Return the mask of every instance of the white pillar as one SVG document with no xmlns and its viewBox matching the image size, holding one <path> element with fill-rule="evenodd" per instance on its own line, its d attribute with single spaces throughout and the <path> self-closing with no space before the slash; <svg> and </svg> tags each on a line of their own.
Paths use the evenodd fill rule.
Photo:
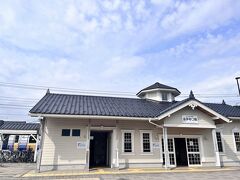
<svg viewBox="0 0 240 180">
<path fill-rule="evenodd" d="M 119 134 L 118 127 L 118 121 L 116 121 L 116 126 L 114 130 L 114 138 L 115 138 L 113 142 L 114 142 L 115 146 L 114 145 L 115 151 L 115 166 L 114 164 L 115 168 L 119 168 L 119 136 L 118 132 Z"/>
<path fill-rule="evenodd" d="M 42 154 L 43 149 L 44 143 L 43 143 L 45 135 L 45 123 L 46 119 L 44 117 L 43 119 L 39 118 L 41 126 L 40 130 L 41 134 L 40 134 L 41 136 L 39 149 L 38 153 L 37 162 L 37 169 L 39 173 L 41 171 L 40 167 L 41 168 L 42 155 L 43 153 Z"/>
<path fill-rule="evenodd" d="M 167 169 L 168 168 L 170 164 L 169 161 L 169 157 L 168 144 L 167 129 L 165 126 L 163 129 L 163 134 L 164 148 L 165 162 L 165 168 Z"/>
<path fill-rule="evenodd" d="M 217 167 L 221 167 L 220 156 L 218 149 L 217 139 L 216 134 L 216 129 L 212 129 L 212 133 L 213 141 L 214 148 L 216 160 L 216 165 Z"/>
<path fill-rule="evenodd" d="M 86 143 L 86 164 L 85 169 L 88 170 L 89 170 L 90 162 L 89 163 L 90 159 L 90 122 L 89 120 L 87 128 Z"/>
<path fill-rule="evenodd" d="M 39 136 L 37 133 L 36 143 L 35 144 L 34 157 L 34 161 L 35 163 L 37 159 L 38 149 L 39 140 Z"/>
</svg>

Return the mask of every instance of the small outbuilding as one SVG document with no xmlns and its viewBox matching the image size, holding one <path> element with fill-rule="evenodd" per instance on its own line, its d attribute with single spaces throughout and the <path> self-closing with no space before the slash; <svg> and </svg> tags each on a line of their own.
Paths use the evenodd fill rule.
<svg viewBox="0 0 240 180">
<path fill-rule="evenodd" d="M 36 161 L 37 151 L 38 146 L 39 142 L 39 133 L 40 123 L 28 123 L 24 121 L 8 121 L 0 120 L 0 150 L 16 151 L 17 150 L 21 151 L 23 150 L 27 150 L 31 149 L 31 151 L 34 151 L 34 161 Z"/>
</svg>

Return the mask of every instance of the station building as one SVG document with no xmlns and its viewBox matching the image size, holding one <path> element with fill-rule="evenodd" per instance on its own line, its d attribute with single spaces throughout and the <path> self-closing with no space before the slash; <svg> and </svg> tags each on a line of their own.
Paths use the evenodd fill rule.
<svg viewBox="0 0 240 180">
<path fill-rule="evenodd" d="M 202 102 L 196 99 L 192 91 L 186 99 L 179 101 L 174 100 L 181 93 L 178 89 L 157 82 L 150 86 L 139 91 L 136 98 L 109 97 L 97 96 L 76 95 L 47 93 L 30 111 L 30 116 L 41 118 L 41 150 L 38 157 L 38 170 L 65 169 L 87 169 L 97 167 L 124 168 L 139 167 L 160 167 L 166 168 L 184 166 L 192 167 L 233 166 L 240 166 L 240 108 L 238 107 L 229 105 L 224 102 L 220 103 L 208 103 Z"/>
</svg>

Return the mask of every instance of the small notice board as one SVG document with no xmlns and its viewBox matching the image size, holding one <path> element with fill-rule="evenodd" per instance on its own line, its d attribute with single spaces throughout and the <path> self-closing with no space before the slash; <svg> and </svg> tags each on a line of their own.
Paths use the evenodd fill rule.
<svg viewBox="0 0 240 180">
<path fill-rule="evenodd" d="M 78 141 L 77 144 L 77 149 L 86 149 L 86 144 L 87 146 L 86 141 Z"/>
</svg>

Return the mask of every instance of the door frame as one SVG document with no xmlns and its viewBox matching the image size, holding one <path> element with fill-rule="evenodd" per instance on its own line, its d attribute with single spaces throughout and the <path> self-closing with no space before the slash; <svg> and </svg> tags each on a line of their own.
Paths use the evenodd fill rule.
<svg viewBox="0 0 240 180">
<path fill-rule="evenodd" d="M 202 165 L 203 160 L 204 162 L 205 157 L 203 155 L 204 153 L 203 148 L 202 135 L 178 135 L 170 134 L 172 135 L 167 135 L 168 139 L 173 139 L 174 156 L 174 160 L 175 164 L 174 165 L 170 165 L 170 167 L 177 167 L 176 162 L 176 156 L 175 145 L 174 138 L 184 138 L 185 140 L 187 155 L 187 157 L 188 167 L 201 167 Z M 194 165 L 190 165 L 189 163 L 189 159 L 188 155 L 191 153 L 188 153 L 187 144 L 187 143 L 186 139 L 188 138 L 197 138 L 199 143 L 199 148 L 200 160 L 200 164 Z M 162 150 L 162 144 L 163 146 L 162 141 L 163 135 L 161 134 L 159 134 L 160 150 L 160 160 L 163 164 L 163 154 L 164 152 Z"/>
<path fill-rule="evenodd" d="M 108 143 L 111 143 L 107 146 L 109 146 L 108 153 L 109 154 L 108 157 L 109 167 L 112 168 L 114 167 L 115 161 L 114 151 L 115 147 L 117 147 L 116 141 L 113 140 L 116 138 L 117 131 L 116 133 L 116 127 L 112 127 L 96 126 L 91 126 L 89 132 L 89 153 L 90 151 L 90 137 L 91 131 L 100 131 L 107 132 L 105 131 L 109 132 L 110 139 Z M 90 152 L 89 154 L 89 161 L 90 159 Z"/>
<path fill-rule="evenodd" d="M 186 139 L 188 138 L 185 137 L 175 137 L 173 138 L 174 144 L 174 148 L 175 146 L 175 139 L 180 139 L 181 138 L 185 140 L 185 144 L 187 157 L 187 167 L 189 167 L 189 163 L 188 154 L 187 143 Z M 179 167 L 177 166 L 176 157 L 176 149 L 174 149 L 174 151 L 175 155 L 174 153 L 175 159 L 175 167 Z"/>
</svg>

